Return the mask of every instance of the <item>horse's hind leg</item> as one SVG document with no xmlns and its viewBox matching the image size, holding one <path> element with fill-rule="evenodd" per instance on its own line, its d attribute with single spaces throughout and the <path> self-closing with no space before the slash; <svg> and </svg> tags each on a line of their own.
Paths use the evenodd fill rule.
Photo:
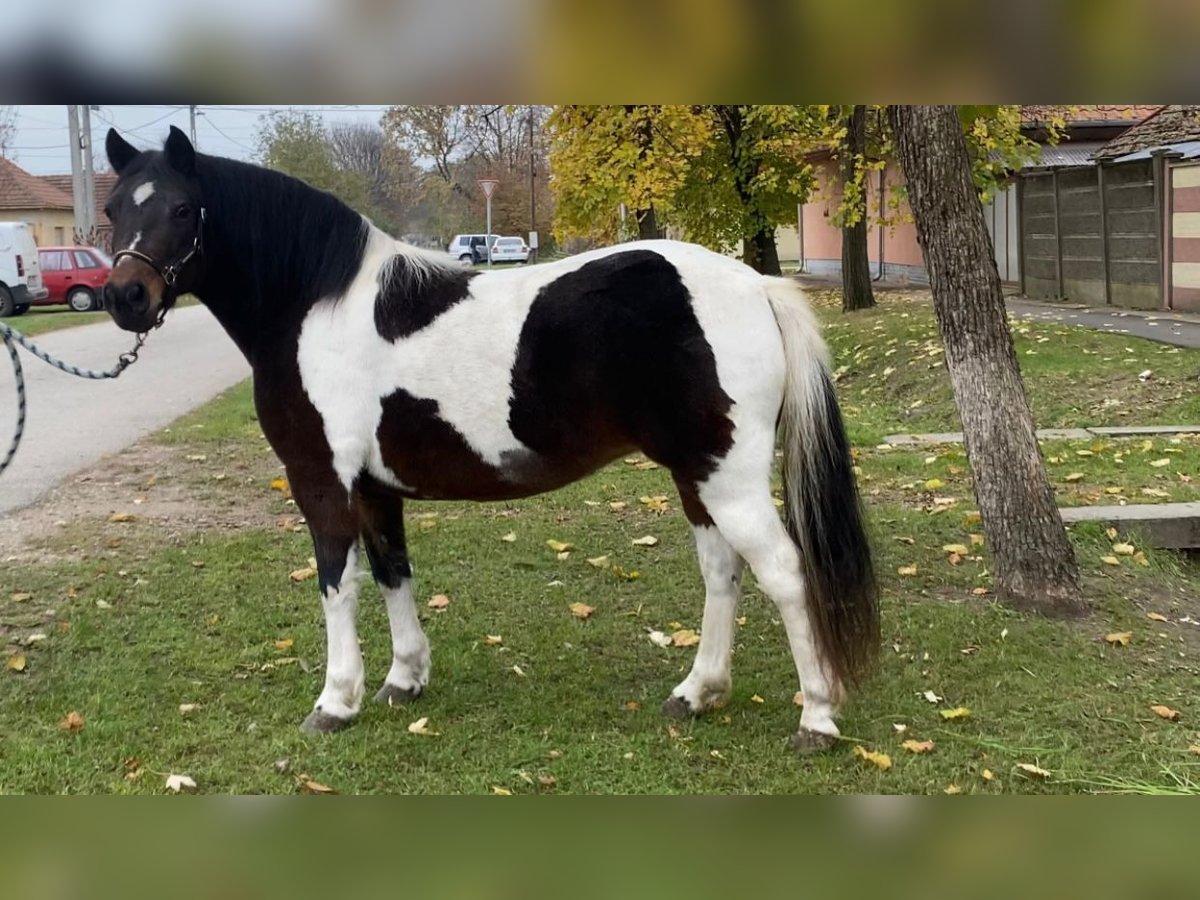
<svg viewBox="0 0 1200 900">
<path fill-rule="evenodd" d="M 830 675 L 819 653 L 807 605 L 798 549 L 789 536 L 771 498 L 769 477 L 773 449 L 772 436 L 765 428 L 757 441 L 753 436 L 742 437 L 712 475 L 698 489 L 699 496 L 720 533 L 751 568 L 760 588 L 777 607 L 786 631 L 804 698 L 799 730 L 792 740 L 802 752 L 830 746 L 839 734 L 834 718 L 842 689 Z"/>
<path fill-rule="evenodd" d="M 676 718 L 696 715 L 723 704 L 728 698 L 732 687 L 731 659 L 737 606 L 743 562 L 716 527 L 689 484 L 678 482 L 684 510 L 693 527 L 698 559 L 705 586 L 705 600 L 700 643 L 691 669 L 685 680 L 675 687 L 662 709 L 665 714 Z"/>
<path fill-rule="evenodd" d="M 412 573 L 408 558 L 404 528 L 402 498 L 372 479 L 360 479 L 356 494 L 363 521 L 363 537 L 372 572 L 385 601 L 391 632 L 393 660 L 384 684 L 375 697 L 376 701 L 394 705 L 415 699 L 423 692 L 428 682 L 430 667 L 430 648 L 419 621 L 412 591 Z"/>
</svg>

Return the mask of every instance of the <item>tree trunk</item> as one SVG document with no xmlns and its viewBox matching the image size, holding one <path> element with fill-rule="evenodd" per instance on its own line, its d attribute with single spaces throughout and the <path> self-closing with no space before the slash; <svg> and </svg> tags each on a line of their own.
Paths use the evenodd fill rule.
<svg viewBox="0 0 1200 900">
<path fill-rule="evenodd" d="M 769 227 L 763 227 L 756 233 L 743 239 L 743 261 L 760 273 L 773 276 L 780 276 L 782 272 L 778 256 L 774 230 Z"/>
<path fill-rule="evenodd" d="M 842 165 L 843 186 L 847 199 L 854 204 L 855 222 L 842 228 L 842 255 L 843 311 L 860 310 L 876 306 L 871 279 L 868 255 L 867 214 L 868 210 L 866 181 L 854 189 L 860 166 L 866 151 L 866 106 L 855 105 L 850 115 Z"/>
<path fill-rule="evenodd" d="M 634 211 L 638 227 L 638 240 L 651 240 L 658 239 L 662 236 L 658 227 L 655 211 L 653 205 L 648 208 Z"/>
<path fill-rule="evenodd" d="M 888 112 L 907 183 L 908 194 L 931 283 L 935 309 L 986 537 L 993 554 L 995 588 L 1000 601 L 1054 615 L 1078 614 L 1086 608 L 1080 594 L 1077 563 L 1043 467 L 1006 317 L 1000 282 L 957 111 L 953 106 L 892 106 Z"/>
</svg>

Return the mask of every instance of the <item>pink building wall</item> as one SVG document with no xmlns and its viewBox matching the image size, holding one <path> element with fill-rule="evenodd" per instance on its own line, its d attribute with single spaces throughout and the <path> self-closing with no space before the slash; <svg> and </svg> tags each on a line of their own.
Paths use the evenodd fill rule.
<svg viewBox="0 0 1200 900">
<path fill-rule="evenodd" d="M 807 268 L 809 263 L 836 262 L 840 267 L 841 253 L 841 232 L 833 223 L 833 215 L 841 199 L 841 191 L 835 165 L 831 160 L 817 163 L 817 187 L 803 209 L 803 239 L 802 252 Z M 911 215 L 907 202 L 902 200 L 896 210 L 891 209 L 891 188 L 903 181 L 898 166 L 890 162 L 884 172 L 870 175 L 868 194 L 872 220 L 877 220 L 880 201 L 880 175 L 884 181 L 884 203 L 889 218 L 900 219 L 893 227 L 882 227 L 884 242 L 883 253 L 885 266 L 906 267 L 924 273 L 924 262 L 916 237 L 915 225 L 910 221 Z M 872 263 L 878 265 L 880 225 L 868 225 L 868 257 Z"/>
</svg>

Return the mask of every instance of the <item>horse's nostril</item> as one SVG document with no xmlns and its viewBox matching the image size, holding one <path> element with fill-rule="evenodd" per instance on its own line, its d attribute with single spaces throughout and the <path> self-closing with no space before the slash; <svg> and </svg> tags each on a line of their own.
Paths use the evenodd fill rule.
<svg viewBox="0 0 1200 900">
<path fill-rule="evenodd" d="M 132 306 L 144 306 L 147 302 L 147 298 L 146 291 L 142 283 L 135 281 L 126 286 L 126 302 Z"/>
</svg>

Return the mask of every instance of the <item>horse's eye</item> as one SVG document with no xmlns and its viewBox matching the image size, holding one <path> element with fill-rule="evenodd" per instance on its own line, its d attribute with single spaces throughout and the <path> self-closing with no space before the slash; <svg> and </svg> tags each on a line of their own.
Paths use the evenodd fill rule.
<svg viewBox="0 0 1200 900">
<path fill-rule="evenodd" d="M 112 209 L 110 204 L 106 204 L 103 210 L 105 216 L 111 221 L 112 217 Z"/>
<path fill-rule="evenodd" d="M 191 217 L 191 206 L 184 204 L 177 207 L 174 212 L 175 218 L 185 219 Z"/>
</svg>

